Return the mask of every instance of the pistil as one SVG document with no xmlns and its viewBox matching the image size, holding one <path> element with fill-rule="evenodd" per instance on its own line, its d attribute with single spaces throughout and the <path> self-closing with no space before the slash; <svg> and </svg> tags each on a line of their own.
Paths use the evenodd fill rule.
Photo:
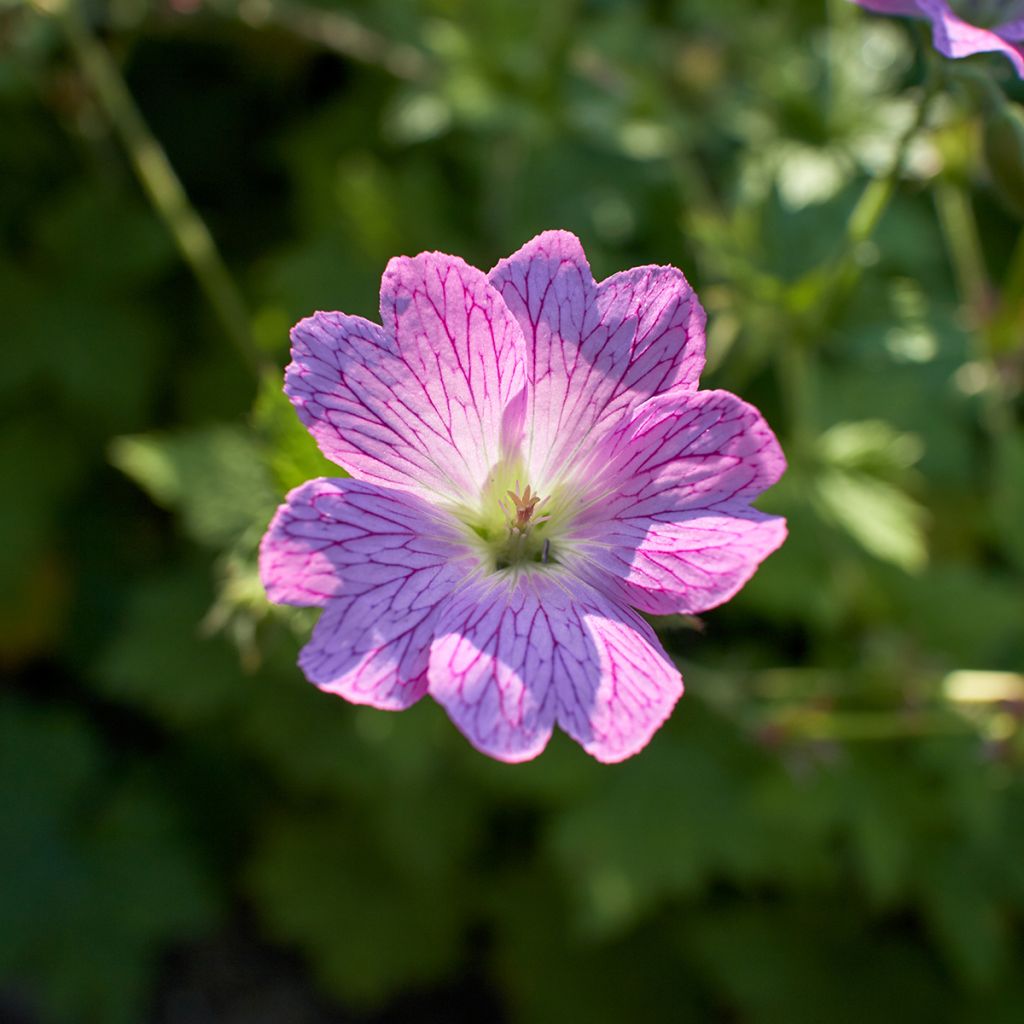
<svg viewBox="0 0 1024 1024">
<path fill-rule="evenodd" d="M 498 503 L 506 518 L 506 535 L 495 551 L 495 562 L 498 569 L 527 562 L 538 562 L 547 563 L 550 559 L 550 539 L 538 536 L 537 529 L 549 520 L 549 516 L 541 513 L 547 500 L 527 486 L 521 490 L 517 479 L 514 490 L 505 491 L 511 505 L 499 499 Z"/>
<path fill-rule="evenodd" d="M 509 525 L 523 530 L 529 525 L 535 509 L 542 500 L 539 495 L 532 493 L 528 484 L 521 495 L 517 493 L 519 485 L 517 480 L 516 491 L 508 490 L 506 493 L 513 503 L 515 510 L 515 521 Z"/>
</svg>

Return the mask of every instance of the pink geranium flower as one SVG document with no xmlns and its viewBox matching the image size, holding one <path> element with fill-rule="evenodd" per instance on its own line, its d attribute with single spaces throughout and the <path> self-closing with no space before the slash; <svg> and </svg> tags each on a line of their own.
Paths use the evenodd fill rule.
<svg viewBox="0 0 1024 1024">
<path fill-rule="evenodd" d="M 261 547 L 261 575 L 271 601 L 325 609 L 298 663 L 312 682 L 353 702 L 397 711 L 430 694 L 479 750 L 504 761 L 525 761 L 542 752 L 556 724 L 600 761 L 619 761 L 639 751 L 670 713 L 682 692 L 682 679 L 640 612 L 695 613 L 730 599 L 785 536 L 785 521 L 752 509 L 749 501 L 777 480 L 786 466 L 779 444 L 757 410 L 728 392 L 696 390 L 704 359 L 704 313 L 682 273 L 671 267 L 639 267 L 595 284 L 577 237 L 554 230 L 534 239 L 486 275 L 456 257 L 435 253 L 392 259 L 381 282 L 381 326 L 343 313 L 318 313 L 296 324 L 285 390 L 325 454 L 352 474 L 350 479 L 315 479 L 291 492 L 273 519 Z"/>
<path fill-rule="evenodd" d="M 937 50 L 948 57 L 959 58 L 981 52 L 1001 52 L 1009 58 L 1020 77 L 1024 78 L 1024 4 L 1021 0 L 852 0 L 865 8 L 885 14 L 928 18 L 932 22 L 933 42 Z"/>
</svg>

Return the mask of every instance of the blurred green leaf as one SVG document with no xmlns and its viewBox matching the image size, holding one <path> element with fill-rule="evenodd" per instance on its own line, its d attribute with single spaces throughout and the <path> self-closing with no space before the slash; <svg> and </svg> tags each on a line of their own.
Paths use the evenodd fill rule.
<svg viewBox="0 0 1024 1024">
<path fill-rule="evenodd" d="M 428 888 L 368 841 L 360 820 L 338 806 L 329 816 L 279 816 L 265 823 L 260 843 L 249 869 L 249 883 L 267 927 L 280 939 L 303 948 L 325 986 L 345 999 L 364 1006 L 379 1004 L 394 990 L 440 979 L 455 967 L 466 909 L 454 876 L 443 889 L 436 877 Z"/>
<path fill-rule="evenodd" d="M 180 569 L 171 574 L 144 581 L 134 588 L 119 628 L 93 670 L 101 690 L 109 696 L 137 706 L 173 724 L 183 726 L 210 721 L 236 708 L 246 699 L 252 684 L 242 673 L 237 654 L 222 638 L 204 634 L 203 622 L 213 599 L 206 573 Z"/>
<path fill-rule="evenodd" d="M 343 469 L 323 456 L 309 432 L 299 419 L 294 408 L 283 391 L 279 375 L 274 374 L 263 379 L 255 405 L 253 415 L 254 427 L 264 440 L 269 452 L 269 462 L 276 486 L 283 493 L 311 479 L 319 477 L 339 477 L 347 475 Z"/>
<path fill-rule="evenodd" d="M 924 907 L 939 942 L 946 950 L 954 966 L 971 985 L 990 986 L 1003 968 L 1007 954 L 1008 921 L 991 892 L 991 873 L 985 858 L 973 855 L 969 846 L 939 849 L 923 868 Z"/>
<path fill-rule="evenodd" d="M 591 936 L 580 937 L 563 902 L 562 884 L 540 868 L 532 866 L 499 879 L 487 899 L 500 923 L 494 960 L 497 976 L 503 988 L 512 1021 L 534 1024 L 552 1024 L 579 1019 L 599 1024 L 614 1024 L 626 1020 L 655 1024 L 667 1015 L 682 1024 L 701 1024 L 709 1019 L 710 1008 L 706 989 L 696 971 L 678 957 L 661 928 L 636 929 L 616 940 L 597 941 Z"/>
<path fill-rule="evenodd" d="M 922 951 L 904 940 L 897 929 L 871 924 L 841 902 L 818 898 L 779 904 L 767 896 L 759 900 L 732 901 L 713 912 L 704 911 L 680 920 L 674 929 L 684 950 L 714 978 L 722 992 L 723 1009 L 733 1017 L 756 1024 L 810 1024 L 825 1020 L 841 1024 L 886 1018 L 902 992 L 913 991 L 916 998 L 901 1010 L 901 1016 L 915 1022 L 956 1020 L 942 994 L 940 977 Z"/>
<path fill-rule="evenodd" d="M 157 966 L 157 957 L 170 943 L 195 935 L 213 923 L 218 903 L 174 812 L 157 789 L 139 779 L 112 778 L 95 735 L 76 714 L 58 710 L 41 710 L 6 700 L 0 707 L 0 806 L 4 807 L 6 839 L 0 846 L 0 869 L 5 877 L 19 882 L 0 889 L 0 979 L 9 984 L 32 984 L 48 1019 L 67 1022 L 87 1018 L 125 1024 L 140 1019 Z"/>
<path fill-rule="evenodd" d="M 868 474 L 831 470 L 822 472 L 815 481 L 815 496 L 823 515 L 842 528 L 868 552 L 909 572 L 919 572 L 926 564 L 928 555 L 924 528 L 926 513 L 924 508 L 895 486 Z"/>
<path fill-rule="evenodd" d="M 222 425 L 167 434 L 116 438 L 111 444 L 110 457 L 114 464 L 146 490 L 157 503 L 180 513 L 186 533 L 198 542 L 216 547 L 226 547 L 250 530 L 264 527 L 277 504 L 277 495 L 265 463 L 261 447 L 253 435 L 240 427 Z"/>
<path fill-rule="evenodd" d="M 883 608 L 887 621 L 899 623 L 934 658 L 941 658 L 950 665 L 1017 667 L 1024 656 L 1024 636 L 1019 626 L 1024 619 L 1024 591 L 1014 577 L 969 564 L 951 562 L 934 564 L 927 573 L 917 577 L 896 573 L 877 581 L 886 594 Z"/>
<path fill-rule="evenodd" d="M 756 816 L 754 779 L 766 782 L 773 772 L 741 736 L 691 698 L 679 709 L 685 723 L 679 735 L 660 735 L 641 758 L 611 769 L 608 785 L 567 809 L 554 824 L 549 842 L 577 902 L 583 928 L 599 935 L 623 930 L 668 898 L 694 894 L 714 878 L 748 879 L 770 874 L 777 863 L 780 821 L 770 826 Z"/>
<path fill-rule="evenodd" d="M 878 420 L 834 424 L 817 438 L 817 451 L 823 462 L 841 469 L 871 472 L 878 474 L 897 473 L 910 467 L 920 459 L 923 449 L 919 438 L 914 435 L 897 431 L 888 423 Z"/>
</svg>

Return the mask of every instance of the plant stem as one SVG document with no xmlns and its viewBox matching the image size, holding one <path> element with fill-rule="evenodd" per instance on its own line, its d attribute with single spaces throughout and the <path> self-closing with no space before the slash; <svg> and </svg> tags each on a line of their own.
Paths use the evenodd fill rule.
<svg viewBox="0 0 1024 1024">
<path fill-rule="evenodd" d="M 970 310 L 969 328 L 975 359 L 989 367 L 993 381 L 1000 380 L 994 360 L 993 341 L 995 333 L 992 311 L 994 292 L 987 273 L 979 230 L 969 195 L 965 186 L 959 182 L 939 180 L 935 190 L 935 198 L 945 245 L 953 270 L 961 300 Z M 997 385 L 986 389 L 983 396 L 981 423 L 996 441 L 1012 428 L 1012 416 Z M 1004 304 L 1003 309 L 1011 319 L 1020 317 L 1020 311 Z M 1024 273 L 1024 267 L 1011 268 L 1011 278 Z M 1024 263 L 1024 256 L 1018 262 Z"/>
<path fill-rule="evenodd" d="M 255 29 L 265 24 L 276 26 L 296 36 L 346 58 L 379 68 L 400 79 L 415 82 L 429 80 L 435 72 L 432 63 L 422 51 L 411 45 L 393 42 L 340 11 L 321 8 L 293 0 L 275 0 L 271 3 L 261 4 L 220 0 L 212 5 L 214 10 L 237 19 Z"/>
<path fill-rule="evenodd" d="M 81 70 L 106 116 L 127 152 L 136 173 L 155 210 L 166 226 L 229 338 L 249 368 L 257 375 L 268 363 L 256 346 L 250 333 L 248 313 L 240 293 L 219 252 L 208 228 L 192 205 L 164 150 L 149 129 L 120 72 L 106 48 L 96 40 L 74 2 L 69 2 L 57 14 Z"/>
<path fill-rule="evenodd" d="M 848 298 L 860 278 L 862 266 L 858 258 L 858 251 L 874 234 L 898 188 L 905 161 L 911 145 L 925 124 L 932 100 L 937 91 L 936 75 L 929 73 L 913 120 L 899 138 L 889 170 L 883 177 L 874 179 L 867 184 L 847 220 L 845 242 L 842 252 L 829 275 L 820 306 L 825 316 Z"/>
<path fill-rule="evenodd" d="M 992 297 L 992 290 L 989 282 L 978 228 L 969 196 L 963 185 L 941 177 L 935 187 L 935 200 L 942 231 L 962 301 L 970 308 L 976 325 L 983 321 Z"/>
</svg>

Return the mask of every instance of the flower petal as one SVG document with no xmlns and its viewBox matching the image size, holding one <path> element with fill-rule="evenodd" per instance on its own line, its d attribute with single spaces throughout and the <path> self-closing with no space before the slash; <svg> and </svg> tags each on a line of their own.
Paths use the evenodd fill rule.
<svg viewBox="0 0 1024 1024">
<path fill-rule="evenodd" d="M 546 745 L 555 721 L 597 759 L 610 762 L 624 759 L 642 748 L 671 711 L 683 689 L 679 673 L 668 660 L 649 627 L 629 609 L 621 608 L 593 587 L 549 570 L 479 578 L 461 591 L 441 610 L 430 660 L 429 691 L 478 749 L 501 760 L 516 762 L 536 757 Z"/>
<path fill-rule="evenodd" d="M 530 385 L 530 405 L 527 415 L 527 436 L 532 438 L 532 451 L 527 453 L 532 482 L 543 489 L 562 472 L 596 433 L 611 428 L 618 419 L 652 395 L 673 387 L 694 390 L 704 362 L 704 312 L 682 273 L 671 267 L 639 267 L 595 284 L 579 240 L 567 231 L 551 231 L 541 234 L 493 269 L 489 276 L 522 328 L 526 343 L 527 374 Z"/>
<path fill-rule="evenodd" d="M 591 564 L 614 576 L 620 585 L 622 599 L 647 614 L 698 613 L 717 606 L 732 598 L 749 580 L 763 560 L 783 543 L 787 534 L 785 519 L 760 512 L 745 504 L 727 502 L 710 508 L 687 511 L 675 522 L 654 522 L 640 518 L 622 519 L 610 525 L 602 537 L 603 545 L 590 559 Z M 583 566 L 580 573 L 588 575 L 588 566 Z"/>
<path fill-rule="evenodd" d="M 286 374 L 286 391 L 326 455 L 360 479 L 460 501 L 476 494 L 501 454 L 502 424 L 506 409 L 524 388 L 521 330 L 483 274 L 455 257 L 429 252 L 416 257 L 392 259 L 384 275 L 381 294 L 382 327 L 339 313 L 318 313 L 293 328 L 293 360 Z"/>
<path fill-rule="evenodd" d="M 919 6 L 931 18 L 933 27 L 933 43 L 936 49 L 948 57 L 959 58 L 981 52 L 1001 52 L 1011 60 L 1019 76 L 1024 78 L 1024 48 L 1008 40 L 1014 37 L 1014 29 L 1019 26 L 1013 22 L 994 30 L 969 24 L 954 12 L 947 0 L 919 0 Z"/>
<path fill-rule="evenodd" d="M 1008 42 L 1015 43 L 1024 43 L 1024 17 L 995 26 L 994 30 L 997 35 Z M 1022 51 L 1020 46 L 1014 48 L 1019 52 Z"/>
<path fill-rule="evenodd" d="M 262 580 L 271 600 L 282 603 L 327 605 L 298 663 L 312 682 L 351 701 L 391 709 L 406 708 L 425 693 L 427 654 L 438 609 L 476 562 L 451 521 L 415 496 L 358 481 L 319 479 L 294 490 L 276 514 L 261 546 L 260 565 Z"/>
<path fill-rule="evenodd" d="M 751 576 L 761 561 L 785 540 L 785 520 L 750 509 L 748 502 L 780 477 L 786 464 L 776 438 L 756 409 L 726 391 L 707 391 L 688 396 L 685 401 L 654 399 L 620 435 L 614 452 L 603 452 L 604 473 L 596 477 L 590 507 L 579 516 L 568 550 L 559 558 L 567 567 L 595 580 L 593 569 L 615 578 L 623 600 L 648 613 L 702 612 L 732 597 Z"/>
<path fill-rule="evenodd" d="M 1018 19 L 988 27 L 973 24 L 961 17 L 947 0 L 853 0 L 861 6 L 883 14 L 926 17 L 933 22 L 933 44 L 940 53 L 952 58 L 961 58 L 978 52 L 1001 52 L 1009 58 L 1020 77 L 1024 78 L 1024 47 L 1016 45 L 1024 41 L 1024 19 Z"/>
<path fill-rule="evenodd" d="M 601 499 L 589 513 L 603 519 L 610 514 L 671 520 L 676 512 L 731 501 L 752 499 L 780 479 L 787 463 L 774 434 L 757 409 L 728 391 L 708 390 L 685 396 L 660 396 L 645 405 L 631 423 L 622 427 L 613 442 L 595 453 L 595 463 L 604 467 L 590 486 Z"/>
<path fill-rule="evenodd" d="M 671 713 L 683 691 L 682 676 L 664 651 L 650 626 L 631 610 L 618 605 L 593 588 L 584 589 L 577 583 L 575 609 L 588 636 L 591 655 L 596 661 L 585 674 L 566 675 L 559 685 L 558 725 L 599 761 L 613 763 L 626 759 L 642 750 Z"/>
<path fill-rule="evenodd" d="M 557 707 L 551 681 L 556 659 L 556 632 L 559 636 L 560 659 L 581 639 L 570 634 L 557 608 L 542 608 L 530 574 L 480 577 L 465 587 L 441 609 L 431 650 L 428 674 L 430 692 L 477 749 L 500 760 L 514 763 L 531 759 L 543 752 L 552 731 Z"/>
</svg>

